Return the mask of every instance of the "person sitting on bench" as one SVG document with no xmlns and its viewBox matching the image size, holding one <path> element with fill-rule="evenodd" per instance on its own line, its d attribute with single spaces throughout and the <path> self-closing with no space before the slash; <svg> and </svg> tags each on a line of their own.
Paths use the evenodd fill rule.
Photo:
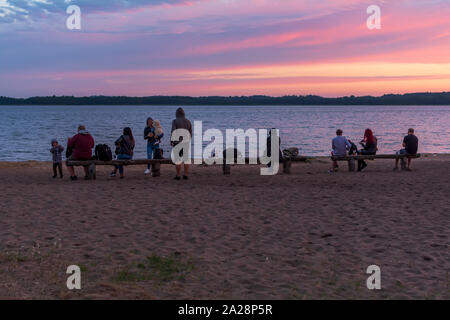
<svg viewBox="0 0 450 320">
<path fill-rule="evenodd" d="M 135 142 L 132 132 L 131 128 L 125 127 L 123 130 L 123 134 L 115 141 L 116 149 L 117 160 L 131 160 L 134 152 Z M 116 165 L 114 169 L 110 174 L 111 178 L 116 176 L 118 170 L 120 175 L 120 179 L 124 179 L 124 172 L 123 165 Z"/>
<path fill-rule="evenodd" d="M 347 154 L 347 150 L 351 149 L 352 147 L 351 143 L 349 142 L 345 136 L 342 136 L 343 132 L 340 128 L 336 132 L 336 137 L 332 139 L 332 154 L 331 152 L 332 157 L 345 157 Z M 338 167 L 337 161 L 333 160 L 332 171 L 337 171 Z"/>
<path fill-rule="evenodd" d="M 364 138 L 361 142 L 363 149 L 359 151 L 359 154 L 364 155 L 375 155 L 377 150 L 377 139 L 373 134 L 372 130 L 368 128 L 369 129 L 366 129 L 364 134 Z M 358 160 L 358 168 L 357 170 L 358 172 L 362 171 L 366 166 L 367 168 L 367 163 L 363 160 Z"/>
<path fill-rule="evenodd" d="M 418 141 L 419 141 L 417 137 L 414 133 L 415 132 L 413 128 L 409 128 L 407 136 L 404 137 L 403 142 L 403 146 L 404 148 L 398 151 L 397 154 L 402 155 L 416 155 L 418 150 Z M 411 162 L 412 158 L 408 157 L 407 162 L 407 166 L 406 170 L 411 172 L 410 164 L 411 166 Z M 394 171 L 398 170 L 398 166 L 399 158 L 396 158 L 395 164 Z"/>
<path fill-rule="evenodd" d="M 71 138 L 68 139 L 67 149 L 68 153 L 66 154 L 67 160 L 78 161 L 92 160 L 92 149 L 94 146 L 94 139 L 86 129 L 85 125 L 79 125 L 77 134 Z M 74 167 L 66 163 L 66 165 L 69 171 L 71 180 L 77 180 L 75 173 Z M 85 180 L 89 180 L 89 173 L 88 166 L 84 166 L 85 176 Z"/>
</svg>

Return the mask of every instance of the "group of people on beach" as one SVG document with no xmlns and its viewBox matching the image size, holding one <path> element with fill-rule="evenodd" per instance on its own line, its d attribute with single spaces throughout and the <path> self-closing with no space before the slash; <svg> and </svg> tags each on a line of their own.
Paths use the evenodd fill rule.
<svg viewBox="0 0 450 320">
<path fill-rule="evenodd" d="M 51 140 L 51 146 L 50 153 L 52 153 L 53 167 L 53 178 L 56 178 L 59 170 L 60 178 L 63 178 L 62 161 L 62 154 L 66 149 L 66 159 L 73 161 L 84 161 L 92 159 L 92 151 L 95 143 L 93 138 L 84 125 L 79 125 L 77 134 L 68 139 L 67 149 L 60 145 L 56 139 Z M 147 119 L 143 137 L 147 142 L 147 159 L 161 159 L 163 151 L 160 146 L 164 133 L 160 121 L 148 117 Z M 117 160 L 132 160 L 135 146 L 135 140 L 131 128 L 125 127 L 121 136 L 115 142 L 115 152 Z M 181 108 L 176 109 L 176 117 L 172 122 L 172 133 L 177 129 L 187 129 L 192 137 L 192 123 L 186 118 L 184 110 Z M 189 168 L 189 164 L 184 163 L 176 165 L 176 173 L 175 180 L 188 180 Z M 124 179 L 124 169 L 122 165 L 117 165 L 111 173 L 110 177 L 116 177 L 118 171 L 121 179 Z M 70 180 L 78 180 L 73 166 L 66 162 L 67 167 L 70 174 Z M 146 175 L 151 174 L 151 166 L 149 163 L 144 173 Z M 89 179 L 88 167 L 84 166 L 85 176 L 85 180 Z M 181 142 L 181 138 L 180 141 L 171 141 L 171 145 L 174 146 Z M 183 176 L 181 176 L 182 167 L 184 164 L 184 169 Z"/>
<path fill-rule="evenodd" d="M 359 142 L 363 148 L 359 150 L 355 143 L 343 136 L 343 130 L 339 128 L 336 132 L 336 137 L 332 139 L 332 151 L 331 153 L 332 157 L 344 157 L 348 155 L 376 155 L 378 148 L 378 140 L 371 129 L 367 128 L 364 133 L 363 139 Z M 396 153 L 400 155 L 416 155 L 418 150 L 418 139 L 413 128 L 408 128 L 408 134 L 404 137 L 402 145 L 404 147 Z M 368 164 L 362 159 L 358 159 L 358 167 L 357 171 L 359 172 L 366 168 Z M 334 172 L 338 170 L 338 162 L 333 158 L 332 165 L 332 170 L 329 172 Z M 411 159 L 409 156 L 408 158 L 406 170 L 411 171 Z M 398 170 L 398 166 L 399 158 L 396 158 L 394 171 Z"/>
<path fill-rule="evenodd" d="M 363 139 L 359 142 L 363 148 L 359 150 L 355 143 L 343 136 L 343 130 L 339 128 L 336 132 L 336 137 L 332 139 L 332 150 L 331 154 L 333 158 L 331 172 L 338 171 L 338 164 L 335 158 L 342 157 L 349 155 L 376 155 L 378 148 L 378 140 L 371 129 L 367 128 L 364 133 Z M 94 147 L 94 140 L 92 136 L 86 129 L 85 125 L 79 125 L 77 134 L 68 140 L 66 152 L 66 156 L 67 160 L 78 161 L 92 160 L 92 150 Z M 160 146 L 164 136 L 164 132 L 162 127 L 160 121 L 148 117 L 144 131 L 143 137 L 147 142 L 147 159 L 162 159 L 163 152 Z M 123 133 L 114 143 L 116 147 L 115 151 L 117 160 L 132 160 L 135 146 L 135 140 L 131 128 L 127 127 L 123 129 Z M 58 171 L 61 178 L 63 177 L 62 162 L 62 155 L 65 148 L 60 145 L 56 139 L 51 140 L 52 147 L 49 151 L 52 153 L 53 167 L 53 178 L 56 178 Z M 410 128 L 407 135 L 403 138 L 403 149 L 399 150 L 397 154 L 404 154 L 413 155 L 417 154 L 418 146 L 418 139 L 414 133 L 414 129 Z M 186 117 L 183 109 L 179 107 L 176 111 L 176 117 L 172 122 L 171 134 L 177 129 L 187 129 L 192 137 L 192 124 Z M 176 165 L 176 173 L 175 180 L 188 180 L 189 168 L 189 164 L 184 163 Z M 116 165 L 110 175 L 112 177 L 116 177 L 118 171 L 121 178 L 124 179 L 124 169 L 122 165 Z M 74 168 L 67 162 L 66 164 L 69 172 L 71 180 L 77 180 Z M 357 171 L 361 171 L 368 166 L 364 159 L 359 159 Z M 148 164 L 147 168 L 144 172 L 145 175 L 151 174 L 151 164 Z M 406 170 L 411 171 L 411 158 L 408 158 L 407 166 Z M 172 147 L 183 141 L 181 137 L 179 141 L 171 141 Z M 85 166 L 85 179 L 89 179 L 88 167 Z M 394 170 L 398 170 L 398 158 L 396 158 Z M 181 176 L 181 169 L 184 164 L 184 170 L 182 178 Z M 282 154 L 280 150 L 280 160 L 282 160 Z M 180 150 L 180 157 L 183 156 Z"/>
</svg>

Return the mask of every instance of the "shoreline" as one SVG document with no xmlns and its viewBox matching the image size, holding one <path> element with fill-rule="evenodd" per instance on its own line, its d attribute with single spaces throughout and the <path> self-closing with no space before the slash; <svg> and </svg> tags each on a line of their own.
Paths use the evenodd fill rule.
<svg viewBox="0 0 450 320">
<path fill-rule="evenodd" d="M 108 96 L 102 95 L 77 97 L 73 96 L 37 96 L 25 98 L 19 98 L 0 96 L 0 105 L 92 105 L 167 105 L 171 106 L 190 105 L 240 105 L 244 106 L 253 105 L 326 105 L 330 106 L 339 105 L 431 105 L 450 105 L 450 92 L 443 92 L 424 92 L 388 94 L 376 96 L 345 96 L 325 97 L 317 95 L 289 95 L 273 96 L 261 95 L 239 96 L 199 96 L 163 95 L 141 96 Z"/>
<path fill-rule="evenodd" d="M 290 107 L 288 106 L 297 107 L 346 107 L 357 106 L 361 107 L 386 106 L 394 107 L 407 106 L 427 106 L 434 107 L 432 106 L 450 107 L 450 103 L 446 103 L 442 104 L 247 104 L 249 105 L 243 104 L 0 104 L 0 108 L 4 106 L 9 106 L 32 107 L 36 106 L 45 107 L 50 107 L 54 106 L 58 107 L 73 106 L 83 107 L 102 106 L 108 106 L 112 107 L 117 106 L 150 106 L 155 106 L 180 107 L 178 106 L 187 107 L 209 107 L 207 106 L 214 107 L 216 106 L 221 107 L 255 107 L 272 106 L 276 107 L 278 106 L 283 107 L 281 106 Z"/>
<path fill-rule="evenodd" d="M 22 165 L 26 166 L 27 165 L 31 166 L 38 164 L 51 164 L 53 161 L 41 160 L 18 160 L 14 161 L 6 160 L 0 160 L 0 167 L 3 165 L 7 166 Z M 420 153 L 421 157 L 418 159 L 429 159 L 435 157 L 450 157 L 450 153 Z M 302 154 L 298 156 L 303 156 L 308 157 L 307 161 L 324 160 L 330 160 L 331 156 L 316 156 L 304 155 Z M 219 164 L 215 164 L 212 166 L 219 166 Z M 65 160 L 63 160 L 63 165 L 65 165 Z M 141 158 L 136 158 L 134 160 L 138 160 Z M 190 165 L 197 166 L 199 165 L 192 164 Z M 163 158 L 166 159 L 168 158 Z"/>
</svg>

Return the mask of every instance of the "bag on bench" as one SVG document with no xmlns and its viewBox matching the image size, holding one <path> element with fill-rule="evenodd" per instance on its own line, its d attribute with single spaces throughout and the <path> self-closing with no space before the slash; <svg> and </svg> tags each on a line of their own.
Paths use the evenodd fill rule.
<svg viewBox="0 0 450 320">
<path fill-rule="evenodd" d="M 283 155 L 284 157 L 289 159 L 297 157 L 299 154 L 299 149 L 294 147 L 286 149 L 283 150 Z"/>
<path fill-rule="evenodd" d="M 97 160 L 104 161 L 111 161 L 112 159 L 112 152 L 109 146 L 105 144 L 100 144 L 95 147 L 95 157 Z"/>
</svg>

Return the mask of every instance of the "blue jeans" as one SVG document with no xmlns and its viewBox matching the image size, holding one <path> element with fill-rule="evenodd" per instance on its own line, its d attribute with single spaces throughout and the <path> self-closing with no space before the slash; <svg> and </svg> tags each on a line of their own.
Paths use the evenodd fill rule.
<svg viewBox="0 0 450 320">
<path fill-rule="evenodd" d="M 132 158 L 132 156 L 127 154 L 118 154 L 117 156 L 117 160 L 131 160 Z M 124 170 L 122 165 L 115 165 L 116 169 L 118 169 L 120 174 L 123 174 Z"/>
<path fill-rule="evenodd" d="M 147 159 L 152 160 L 154 156 L 154 152 L 155 150 L 160 148 L 159 144 L 156 145 L 152 144 L 147 144 Z M 148 169 L 152 168 L 151 167 L 151 164 L 148 164 Z"/>
</svg>

